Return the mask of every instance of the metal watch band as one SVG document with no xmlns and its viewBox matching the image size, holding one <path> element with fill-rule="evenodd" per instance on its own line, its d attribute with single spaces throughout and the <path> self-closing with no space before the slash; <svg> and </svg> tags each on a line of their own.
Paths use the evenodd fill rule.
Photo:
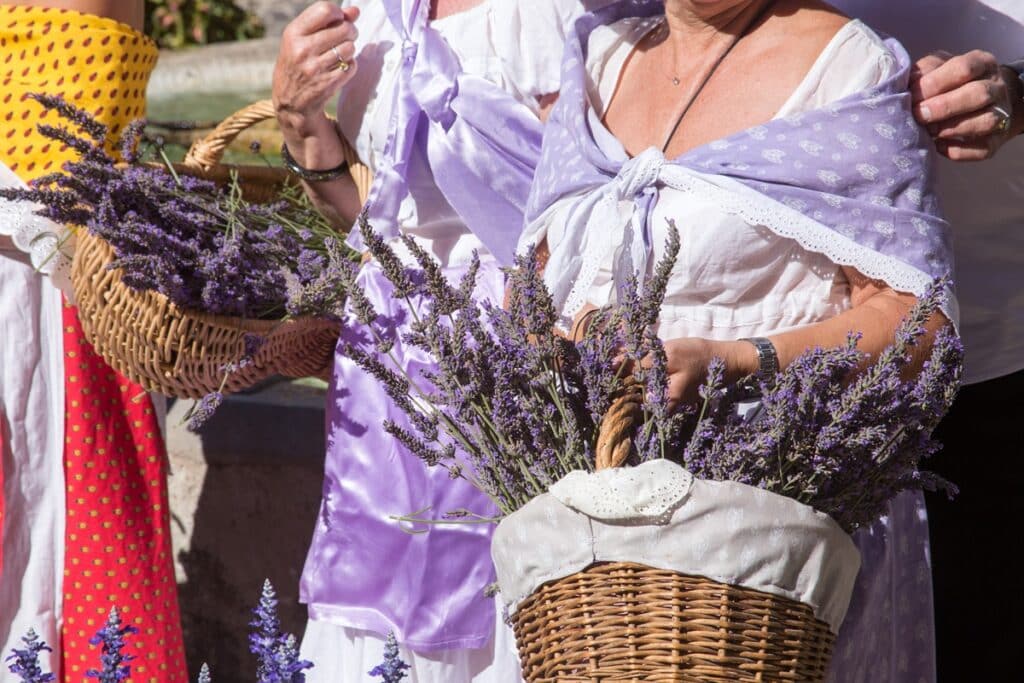
<svg viewBox="0 0 1024 683">
<path fill-rule="evenodd" d="M 344 161 L 339 165 L 331 169 L 321 170 L 317 170 L 307 169 L 299 165 L 292 156 L 289 151 L 286 144 L 282 144 L 281 150 L 281 154 L 284 167 L 291 173 L 307 181 L 320 182 L 333 180 L 339 178 L 347 172 L 348 168 L 348 162 Z"/>
<path fill-rule="evenodd" d="M 1019 86 L 1020 99 L 1014 103 L 1014 107 L 1024 107 L 1024 59 L 1020 59 L 1004 65 L 1017 75 Z"/>
<path fill-rule="evenodd" d="M 774 345 L 769 339 L 761 337 L 755 338 L 745 338 L 741 340 L 751 343 L 755 348 L 757 352 L 759 361 L 759 370 L 757 374 L 763 377 L 771 377 L 778 373 L 780 369 L 779 359 Z"/>
</svg>

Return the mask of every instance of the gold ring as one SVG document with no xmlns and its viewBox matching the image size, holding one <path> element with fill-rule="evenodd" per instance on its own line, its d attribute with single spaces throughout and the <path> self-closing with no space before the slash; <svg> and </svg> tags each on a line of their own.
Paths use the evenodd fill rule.
<svg viewBox="0 0 1024 683">
<path fill-rule="evenodd" d="M 999 134 L 1003 134 L 1009 131 L 1011 126 L 1012 118 L 1011 114 L 1003 108 L 997 105 L 993 105 L 992 110 L 999 118 L 996 130 Z"/>
<path fill-rule="evenodd" d="M 347 72 L 350 68 L 350 63 L 343 58 L 337 46 L 332 46 L 331 50 L 338 62 L 338 66 L 336 68 L 340 69 L 343 72 Z"/>
</svg>

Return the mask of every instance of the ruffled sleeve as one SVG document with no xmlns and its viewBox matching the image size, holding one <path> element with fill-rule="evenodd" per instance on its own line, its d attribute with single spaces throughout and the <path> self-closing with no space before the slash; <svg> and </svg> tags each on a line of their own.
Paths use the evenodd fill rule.
<svg viewBox="0 0 1024 683">
<path fill-rule="evenodd" d="M 821 54 L 804 79 L 775 116 L 780 117 L 821 108 L 885 82 L 897 68 L 897 59 L 882 38 L 859 20 L 852 20 L 841 29 Z"/>
<path fill-rule="evenodd" d="M 489 23 L 490 38 L 495 52 L 499 59 L 502 75 L 522 94 L 534 98 L 559 91 L 560 71 L 564 43 L 575 19 L 599 2 L 582 2 L 578 0 L 547 0 L 543 2 L 516 2 L 491 0 Z"/>
<path fill-rule="evenodd" d="M 50 276 L 52 281 L 69 299 L 73 301 L 71 281 L 72 234 L 65 227 L 35 213 L 39 206 L 24 202 L 13 202 L 0 198 L 0 236 L 8 238 L 15 248 L 26 255 L 25 259 L 41 273 Z M 27 186 L 6 165 L 0 162 L 0 188 L 23 188 Z"/>
</svg>

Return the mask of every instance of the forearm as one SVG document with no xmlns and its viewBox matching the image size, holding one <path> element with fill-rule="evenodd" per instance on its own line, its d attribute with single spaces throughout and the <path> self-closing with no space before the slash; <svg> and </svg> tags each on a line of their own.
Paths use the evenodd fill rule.
<svg viewBox="0 0 1024 683">
<path fill-rule="evenodd" d="M 853 271 L 847 273 L 854 282 L 852 307 L 840 315 L 815 324 L 768 336 L 777 351 L 780 368 L 784 368 L 809 349 L 815 347 L 831 348 L 845 345 L 851 332 L 860 334 L 858 349 L 866 354 L 865 366 L 874 360 L 881 352 L 894 343 L 897 329 L 916 303 L 915 296 L 895 292 L 889 288 L 867 280 Z M 725 342 L 712 342 L 712 353 L 726 360 L 728 379 L 735 380 L 758 370 L 758 359 L 750 342 L 729 341 Z M 949 322 L 942 313 L 937 313 L 928 322 L 925 333 L 913 348 L 910 370 L 918 369 L 930 353 L 935 333 Z"/>
<path fill-rule="evenodd" d="M 142 30 L 144 19 L 144 0 L 0 0 L 0 5 L 11 5 L 72 10 L 87 14 L 109 18 L 128 25 L 137 30 Z"/>
<path fill-rule="evenodd" d="M 337 167 L 345 161 L 345 146 L 334 122 L 325 115 L 310 122 L 300 117 L 279 116 L 284 140 L 292 157 L 303 168 L 319 170 Z M 347 230 L 356 219 L 361 209 L 361 204 L 357 188 L 350 175 L 345 174 L 338 178 L 327 181 L 302 181 L 308 195 L 320 211 L 340 230 Z"/>
</svg>

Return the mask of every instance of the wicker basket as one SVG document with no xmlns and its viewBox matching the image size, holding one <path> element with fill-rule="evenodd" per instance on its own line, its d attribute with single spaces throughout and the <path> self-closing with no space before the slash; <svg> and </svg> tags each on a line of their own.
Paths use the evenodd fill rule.
<svg viewBox="0 0 1024 683">
<path fill-rule="evenodd" d="M 835 638 L 827 624 L 816 618 L 811 607 L 798 601 L 703 578 L 626 562 L 604 562 L 539 587 L 519 605 L 512 617 L 524 678 L 531 683 L 563 681 L 652 681 L 721 682 L 824 681 Z M 635 420 L 622 417 L 635 414 L 635 387 L 615 402 L 602 424 L 597 453 L 599 468 L 619 466 L 625 460 Z"/>
<path fill-rule="evenodd" d="M 334 348 L 340 328 L 336 322 L 307 318 L 279 322 L 213 315 L 180 308 L 158 292 L 133 290 L 123 283 L 120 271 L 107 269 L 114 252 L 105 241 L 82 231 L 78 238 L 72 269 L 72 281 L 81 322 L 86 338 L 109 365 L 145 389 L 180 398 L 197 398 L 220 389 L 225 380 L 224 365 L 243 357 L 246 336 L 253 333 L 266 340 L 248 366 L 230 374 L 222 390 L 229 393 L 247 388 L 271 375 L 302 376 L 327 376 L 332 366 Z M 245 128 L 275 115 L 271 101 L 260 101 L 229 117 L 203 140 L 197 141 L 175 171 L 226 184 L 232 171 L 237 172 L 245 199 L 258 202 L 270 201 L 290 179 L 283 169 L 260 166 L 226 166 L 218 163 L 229 142 Z M 365 197 L 371 178 L 368 170 L 347 147 L 346 154 L 361 197 Z"/>
</svg>

